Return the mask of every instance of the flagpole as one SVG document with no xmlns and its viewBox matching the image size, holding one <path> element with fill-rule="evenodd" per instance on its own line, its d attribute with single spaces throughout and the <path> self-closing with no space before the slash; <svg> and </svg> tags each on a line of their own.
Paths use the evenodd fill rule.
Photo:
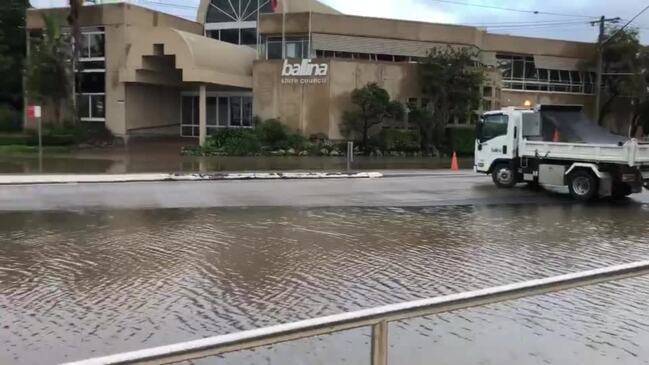
<svg viewBox="0 0 649 365">
<path fill-rule="evenodd" d="M 286 53 L 286 16 L 287 0 L 282 0 L 282 52 L 282 59 L 286 59 L 287 54 Z"/>
<path fill-rule="evenodd" d="M 312 58 L 311 50 L 312 44 L 312 13 L 310 10 L 309 15 L 308 39 L 307 54 L 307 58 L 310 59 Z"/>
<path fill-rule="evenodd" d="M 260 58 L 261 48 L 260 50 L 261 44 L 260 33 L 259 29 L 260 23 L 260 11 L 261 7 L 260 4 L 261 0 L 257 0 L 258 4 L 257 11 L 257 20 L 256 29 L 257 35 L 256 33 L 257 45 L 257 60 L 261 59 Z"/>
</svg>

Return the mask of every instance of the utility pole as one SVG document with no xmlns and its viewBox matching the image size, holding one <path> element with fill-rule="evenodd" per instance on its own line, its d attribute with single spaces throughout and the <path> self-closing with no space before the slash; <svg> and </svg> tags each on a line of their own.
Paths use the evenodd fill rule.
<svg viewBox="0 0 649 365">
<path fill-rule="evenodd" d="M 603 73 L 603 55 L 604 45 L 606 42 L 605 28 L 606 23 L 617 23 L 620 21 L 620 17 L 612 18 L 607 18 L 603 15 L 600 20 L 591 22 L 593 26 L 599 23 L 599 32 L 597 48 L 597 64 L 595 92 L 596 92 L 595 111 L 595 119 L 598 124 L 600 123 L 602 89 Z"/>
</svg>

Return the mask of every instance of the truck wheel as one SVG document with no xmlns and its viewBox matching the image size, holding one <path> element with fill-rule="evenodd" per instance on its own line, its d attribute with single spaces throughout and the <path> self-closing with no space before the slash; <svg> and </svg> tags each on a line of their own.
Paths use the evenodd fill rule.
<svg viewBox="0 0 649 365">
<path fill-rule="evenodd" d="M 612 197 L 615 199 L 622 199 L 631 195 L 632 193 L 632 187 L 627 184 L 621 183 L 617 183 L 619 184 L 614 184 L 612 190 Z"/>
<path fill-rule="evenodd" d="M 569 175 L 569 188 L 571 196 L 575 199 L 581 201 L 591 201 L 597 198 L 599 189 L 599 182 L 597 177 L 592 172 L 584 170 L 578 170 Z"/>
<path fill-rule="evenodd" d="M 492 174 L 492 178 L 495 184 L 499 188 L 513 188 L 516 184 L 516 177 L 515 172 L 509 164 L 499 164 L 494 167 Z"/>
</svg>

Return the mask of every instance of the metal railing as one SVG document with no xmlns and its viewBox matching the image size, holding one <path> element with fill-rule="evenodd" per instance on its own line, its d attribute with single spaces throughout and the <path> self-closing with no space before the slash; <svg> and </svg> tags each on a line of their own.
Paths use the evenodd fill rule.
<svg viewBox="0 0 649 365">
<path fill-rule="evenodd" d="M 507 285 L 486 289 L 386 306 L 312 319 L 187 342 L 70 363 L 65 365 L 150 364 L 168 364 L 202 358 L 295 340 L 365 327 L 371 327 L 372 334 L 371 349 L 371 365 L 387 365 L 388 325 L 391 322 L 426 316 L 534 296 L 649 274 L 649 261 L 644 261 L 600 269 Z"/>
</svg>

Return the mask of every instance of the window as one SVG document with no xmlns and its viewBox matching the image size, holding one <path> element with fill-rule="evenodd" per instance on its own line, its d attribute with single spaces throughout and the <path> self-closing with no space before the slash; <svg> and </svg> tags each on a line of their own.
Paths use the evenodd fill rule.
<svg viewBox="0 0 649 365">
<path fill-rule="evenodd" d="M 584 73 L 579 71 L 553 70 L 543 69 L 537 68 L 533 57 L 526 56 L 506 55 L 497 55 L 497 64 L 503 79 L 503 88 L 513 90 L 521 90 L 574 93 L 581 93 L 592 94 L 593 91 L 592 82 L 589 81 L 590 73 Z"/>
<path fill-rule="evenodd" d="M 217 126 L 217 107 L 216 109 L 217 102 L 217 98 L 215 97 L 208 97 L 206 100 L 207 113 L 206 116 L 206 124 L 209 126 Z"/>
<path fill-rule="evenodd" d="M 273 12 L 271 0 L 211 0 L 208 7 L 206 19 L 206 23 L 236 22 L 253 21 L 257 20 L 258 8 L 262 14 Z"/>
<path fill-rule="evenodd" d="M 482 109 L 483 111 L 487 111 L 492 110 L 491 100 L 483 100 L 482 103 Z"/>
<path fill-rule="evenodd" d="M 253 98 L 244 96 L 243 98 L 242 96 L 242 105 L 243 111 L 242 109 L 243 118 L 242 123 L 243 121 L 243 126 L 248 127 L 252 127 L 253 117 L 252 113 L 253 111 Z"/>
<path fill-rule="evenodd" d="M 210 30 L 206 31 L 206 36 L 211 38 L 213 39 L 220 40 L 220 31 L 218 30 Z"/>
<path fill-rule="evenodd" d="M 85 72 L 77 74 L 78 93 L 103 93 L 105 90 L 105 73 L 101 72 Z"/>
<path fill-rule="evenodd" d="M 80 119 L 84 122 L 105 122 L 106 113 L 105 102 L 106 80 L 105 67 L 105 34 L 103 28 L 82 28 L 79 54 L 80 52 L 80 58 L 76 68 L 76 96 Z"/>
<path fill-rule="evenodd" d="M 248 28 L 244 29 L 240 29 L 240 44 L 243 45 L 250 45 L 255 46 L 257 43 L 257 32 L 256 28 Z"/>
<path fill-rule="evenodd" d="M 258 10 L 260 14 L 273 13 L 271 0 L 210 0 L 208 6 L 205 24 L 206 32 L 206 36 L 223 41 L 240 45 L 257 46 L 257 28 Z"/>
<path fill-rule="evenodd" d="M 482 119 L 478 131 L 478 135 L 480 142 L 485 142 L 500 136 L 506 135 L 508 130 L 508 116 L 500 114 L 494 115 L 485 115 Z"/>
<path fill-rule="evenodd" d="M 308 38 L 304 37 L 294 38 L 286 38 L 283 42 L 281 38 L 275 37 L 269 38 L 266 42 L 267 46 L 267 59 L 282 59 L 282 44 L 285 43 L 286 49 L 285 54 L 287 58 L 309 58 L 309 53 L 308 48 L 309 44 Z"/>
<path fill-rule="evenodd" d="M 512 74 L 513 61 L 511 57 L 503 57 L 505 58 L 498 57 L 497 60 L 498 69 L 499 69 L 503 77 L 503 78 L 508 80 L 512 78 Z"/>
<path fill-rule="evenodd" d="M 234 97 L 230 97 L 230 126 L 243 126 L 242 125 L 241 97 L 236 96 Z"/>
<path fill-rule="evenodd" d="M 220 95 L 217 93 L 208 93 L 206 101 L 206 121 L 207 133 L 211 134 L 218 128 L 226 128 L 230 127 L 239 128 L 248 128 L 253 127 L 253 99 L 250 94 L 244 95 Z M 181 135 L 185 137 L 198 137 L 200 132 L 199 96 L 195 93 L 190 93 L 182 96 L 181 101 Z"/>
<path fill-rule="evenodd" d="M 103 30 L 91 30 L 82 32 L 81 37 L 81 43 L 79 51 L 80 57 L 81 59 L 100 58 L 105 58 L 105 36 Z"/>
<path fill-rule="evenodd" d="M 240 41 L 239 36 L 239 29 L 223 29 L 221 30 L 220 31 L 220 39 L 221 41 L 235 44 L 239 44 Z"/>
<path fill-rule="evenodd" d="M 218 100 L 218 112 L 217 110 L 218 118 L 218 125 L 222 127 L 227 127 L 229 123 L 229 98 L 225 97 L 219 97 Z"/>
<path fill-rule="evenodd" d="M 282 43 L 280 42 L 268 42 L 267 47 L 267 58 L 270 59 L 281 59 L 282 57 Z"/>
</svg>

